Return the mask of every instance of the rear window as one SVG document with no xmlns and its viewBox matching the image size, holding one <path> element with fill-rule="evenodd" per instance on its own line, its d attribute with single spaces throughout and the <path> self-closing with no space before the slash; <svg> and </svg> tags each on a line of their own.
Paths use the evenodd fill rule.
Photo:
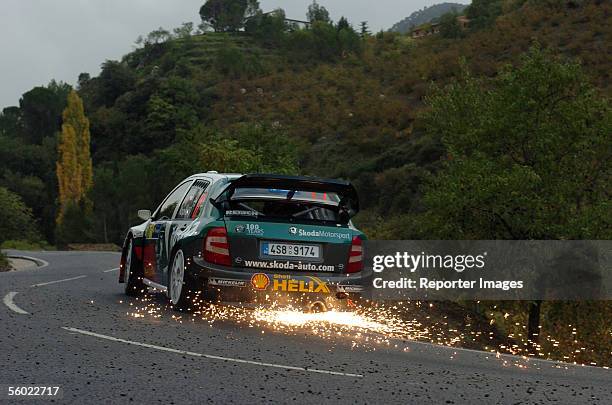
<svg viewBox="0 0 612 405">
<path fill-rule="evenodd" d="M 338 205 L 340 198 L 336 193 L 327 193 L 293 190 L 249 188 L 235 190 L 225 215 L 232 217 L 252 217 L 278 219 L 293 219 L 320 222 L 339 222 Z"/>
</svg>

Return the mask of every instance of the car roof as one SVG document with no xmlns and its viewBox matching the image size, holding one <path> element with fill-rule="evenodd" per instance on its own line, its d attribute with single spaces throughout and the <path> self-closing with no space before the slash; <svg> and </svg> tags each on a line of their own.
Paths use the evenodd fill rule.
<svg viewBox="0 0 612 405">
<path fill-rule="evenodd" d="M 213 182 L 223 179 L 233 179 L 238 178 L 242 176 L 242 174 L 236 173 L 219 173 L 215 171 L 209 171 L 209 172 L 194 174 L 186 179 L 184 180 L 188 180 L 198 178 L 205 177 L 209 178 L 213 180 Z"/>
</svg>

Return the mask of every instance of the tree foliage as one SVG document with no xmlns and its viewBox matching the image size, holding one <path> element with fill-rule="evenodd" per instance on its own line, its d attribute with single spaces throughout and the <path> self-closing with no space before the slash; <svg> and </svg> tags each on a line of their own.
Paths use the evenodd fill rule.
<svg viewBox="0 0 612 405">
<path fill-rule="evenodd" d="M 210 26 L 217 32 L 235 32 L 244 27 L 246 19 L 255 15 L 259 9 L 259 2 L 256 0 L 207 0 L 205 4 L 200 9 L 200 14 L 202 21 Z"/>
<path fill-rule="evenodd" d="M 63 114 L 62 132 L 60 136 L 58 148 L 57 175 L 59 190 L 58 194 L 59 206 L 57 220 L 59 227 L 58 234 L 61 240 L 66 242 L 79 240 L 78 238 L 87 228 L 84 224 L 91 210 L 91 203 L 88 198 L 88 194 L 93 184 L 93 175 L 92 162 L 90 154 L 90 143 L 89 120 L 85 117 L 83 103 L 76 92 L 72 91 L 68 97 L 68 104 Z"/>
<path fill-rule="evenodd" d="M 608 100 L 598 96 L 576 63 L 558 61 L 537 46 L 522 58 L 519 67 L 508 66 L 492 81 L 475 78 L 466 73 L 462 80 L 437 91 L 428 99 L 431 109 L 427 117 L 430 131 L 440 137 L 448 150 L 449 156 L 442 171 L 432 180 L 425 197 L 427 212 L 423 221 L 428 235 L 456 239 L 606 239 L 611 236 L 612 222 L 610 200 L 610 185 L 612 150 L 609 137 L 612 132 L 612 114 Z"/>
<path fill-rule="evenodd" d="M 459 38 L 463 36 L 463 31 L 457 19 L 457 13 L 447 13 L 442 16 L 439 21 L 440 25 L 440 35 L 444 38 L 452 39 Z"/>
<path fill-rule="evenodd" d="M 45 137 L 54 136 L 61 123 L 59 118 L 66 103 L 66 99 L 71 87 L 66 84 L 53 81 L 46 87 L 36 87 L 24 94 L 20 100 L 21 127 L 19 132 L 23 135 L 27 142 L 40 144 Z"/>
<path fill-rule="evenodd" d="M 277 9 L 270 13 L 265 13 L 259 12 L 252 18 L 247 21 L 245 27 L 245 31 L 267 45 L 282 45 L 284 39 L 286 34 L 290 29 L 290 28 L 285 19 L 286 15 L 283 9 Z"/>
<path fill-rule="evenodd" d="M 37 241 L 39 238 L 36 228 L 36 223 L 29 208 L 24 204 L 22 199 L 16 194 L 11 192 L 4 187 L 0 187 L 0 212 L 2 212 L 3 218 L 0 222 L 0 245 L 7 240 L 22 240 Z"/>
<path fill-rule="evenodd" d="M 503 0 L 473 0 L 466 10 L 466 14 L 470 21 L 470 27 L 474 29 L 483 29 L 493 24 L 498 16 L 502 15 L 502 10 Z"/>
<path fill-rule="evenodd" d="M 135 84 L 136 79 L 133 71 L 124 64 L 117 61 L 107 60 L 102 65 L 101 73 L 94 84 L 98 86 L 97 95 L 99 98 L 99 102 L 107 106 L 112 106 L 119 96 L 132 89 Z"/>
<path fill-rule="evenodd" d="M 328 10 L 323 6 L 319 5 L 315 0 L 313 0 L 313 3 L 308 6 L 307 17 L 308 21 L 312 23 L 317 22 L 321 22 L 329 24 L 333 23 L 332 22 Z"/>
<path fill-rule="evenodd" d="M 368 22 L 366 21 L 362 21 L 360 24 L 360 37 L 361 35 L 362 39 L 367 37 L 372 34 L 371 33 L 369 29 Z"/>
</svg>

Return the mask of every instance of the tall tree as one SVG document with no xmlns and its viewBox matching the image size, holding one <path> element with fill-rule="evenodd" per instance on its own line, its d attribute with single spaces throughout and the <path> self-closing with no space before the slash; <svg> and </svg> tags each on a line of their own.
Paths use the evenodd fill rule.
<svg viewBox="0 0 612 405">
<path fill-rule="evenodd" d="M 340 30 L 344 29 L 350 29 L 351 27 L 351 26 L 347 19 L 343 15 L 339 20 L 337 24 L 337 28 L 339 32 Z"/>
<path fill-rule="evenodd" d="M 308 6 L 307 18 L 311 23 L 318 22 L 331 23 L 330 15 L 328 11 L 325 7 L 320 5 L 314 0 L 312 4 Z"/>
<path fill-rule="evenodd" d="M 259 4 L 258 0 L 207 0 L 205 4 L 200 8 L 200 15 L 203 23 L 211 27 L 217 32 L 234 32 L 244 27 L 245 21 L 250 17 L 255 16 L 259 9 Z"/>
<path fill-rule="evenodd" d="M 87 207 L 91 204 L 87 200 L 87 193 L 93 185 L 93 179 L 92 162 L 90 152 L 90 143 L 89 120 L 85 117 L 83 103 L 75 90 L 68 95 L 68 104 L 63 113 L 62 133 L 60 137 L 58 149 L 57 174 L 59 189 L 59 207 L 57 222 L 61 224 L 66 210 L 71 205 Z"/>
<path fill-rule="evenodd" d="M 29 91 L 23 94 L 20 100 L 20 106 L 24 136 L 25 140 L 30 143 L 41 144 L 44 138 L 54 136 L 60 127 L 61 121 L 61 113 L 66 104 L 66 98 L 68 93 L 71 89 L 69 85 L 52 81 L 47 87 L 36 87 Z"/>
<path fill-rule="evenodd" d="M 363 39 L 364 38 L 370 35 L 370 31 L 369 29 L 368 22 L 366 21 L 362 21 L 360 24 L 360 35 Z"/>
</svg>

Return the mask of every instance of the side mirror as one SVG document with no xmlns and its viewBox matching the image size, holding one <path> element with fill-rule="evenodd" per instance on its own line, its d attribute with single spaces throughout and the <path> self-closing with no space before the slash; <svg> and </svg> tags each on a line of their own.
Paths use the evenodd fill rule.
<svg viewBox="0 0 612 405">
<path fill-rule="evenodd" d="M 138 218 L 139 218 L 145 221 L 149 220 L 151 217 L 151 211 L 149 210 L 138 210 Z"/>
</svg>

